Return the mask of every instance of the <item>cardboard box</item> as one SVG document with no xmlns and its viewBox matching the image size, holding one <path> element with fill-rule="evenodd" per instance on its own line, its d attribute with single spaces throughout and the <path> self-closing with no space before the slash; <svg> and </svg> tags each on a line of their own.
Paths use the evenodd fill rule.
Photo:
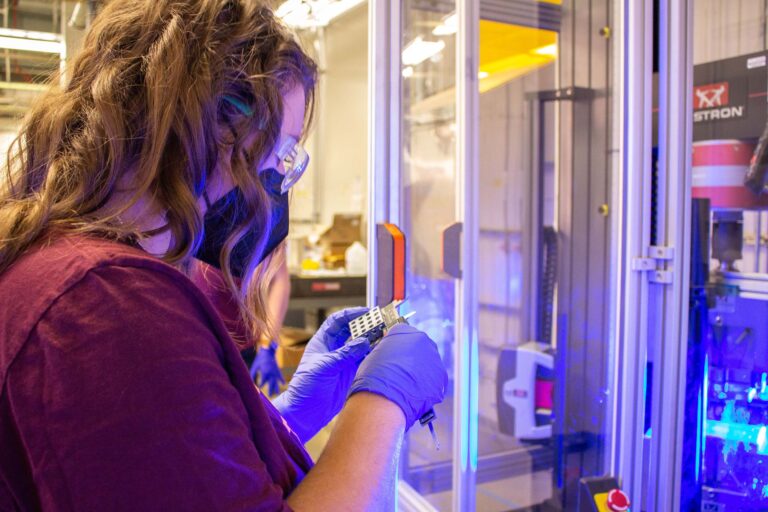
<svg viewBox="0 0 768 512">
<path fill-rule="evenodd" d="M 294 374 L 303 355 L 306 345 L 313 335 L 312 331 L 290 327 L 284 327 L 279 331 L 280 342 L 276 352 L 276 361 L 287 383 Z"/>
<path fill-rule="evenodd" d="M 356 241 L 362 241 L 362 216 L 359 214 L 335 214 L 331 227 L 322 234 L 319 239 L 319 243 L 323 249 L 323 258 L 327 268 L 343 268 L 345 265 L 345 255 L 346 249 Z"/>
</svg>

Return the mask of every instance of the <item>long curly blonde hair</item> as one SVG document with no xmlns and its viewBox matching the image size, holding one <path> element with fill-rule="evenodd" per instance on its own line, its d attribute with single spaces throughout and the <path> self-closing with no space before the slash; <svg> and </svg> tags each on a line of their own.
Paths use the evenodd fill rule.
<svg viewBox="0 0 768 512">
<path fill-rule="evenodd" d="M 265 4 L 252 0 L 113 0 L 102 7 L 85 38 L 84 47 L 68 68 L 66 85 L 58 86 L 58 78 L 52 79 L 50 90 L 31 108 L 10 150 L 0 197 L 0 272 L 6 270 L 29 247 L 44 238 L 75 233 L 116 239 L 139 238 L 165 230 L 171 233 L 171 244 L 163 260 L 183 268 L 194 255 L 203 237 L 203 219 L 197 202 L 225 154 L 230 156 L 231 176 L 246 198 L 247 219 L 227 241 L 220 260 L 225 280 L 238 300 L 243 319 L 255 335 L 270 330 L 264 307 L 269 276 L 275 269 L 269 258 L 260 265 L 252 260 L 242 281 L 233 278 L 228 259 L 235 245 L 252 227 L 268 225 L 270 203 L 256 175 L 255 162 L 261 162 L 278 141 L 283 114 L 283 95 L 293 87 L 302 86 L 306 94 L 308 124 L 312 115 L 317 66 Z M 119 218 L 143 197 L 150 197 L 164 213 L 166 225 L 149 233 Z M 246 115 L 232 104 L 231 97 L 250 106 L 254 115 Z M 130 194 L 122 194 L 125 183 L 129 177 Z"/>
</svg>

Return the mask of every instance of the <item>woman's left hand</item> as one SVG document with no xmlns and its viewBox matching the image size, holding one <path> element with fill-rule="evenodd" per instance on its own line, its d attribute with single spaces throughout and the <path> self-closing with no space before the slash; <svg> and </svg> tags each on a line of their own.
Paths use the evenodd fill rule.
<svg viewBox="0 0 768 512">
<path fill-rule="evenodd" d="M 367 308 L 352 308 L 332 313 L 309 342 L 295 374 L 289 384 L 288 389 L 275 399 L 274 404 L 292 429 L 305 444 L 340 411 L 344 404 L 351 384 L 360 363 L 370 350 L 370 344 L 366 339 L 362 338 L 345 343 L 350 339 L 349 322 L 367 312 Z"/>
</svg>

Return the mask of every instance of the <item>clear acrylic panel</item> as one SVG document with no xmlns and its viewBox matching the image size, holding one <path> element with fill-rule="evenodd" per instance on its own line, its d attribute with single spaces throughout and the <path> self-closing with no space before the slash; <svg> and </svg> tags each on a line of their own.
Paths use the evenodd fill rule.
<svg viewBox="0 0 768 512">
<path fill-rule="evenodd" d="M 608 228 L 611 164 L 606 155 L 613 112 L 609 109 L 613 68 L 607 67 L 609 42 L 605 37 L 596 42 L 583 34 L 604 32 L 610 18 L 610 2 L 574 3 L 538 2 L 535 14 L 521 2 L 496 2 L 480 1 L 479 51 L 480 135 L 479 176 L 480 187 L 478 267 L 479 275 L 479 374 L 477 490 L 477 510 L 496 512 L 515 510 L 576 510 L 581 477 L 604 476 L 608 471 L 605 445 L 608 429 L 611 363 L 607 323 L 610 234 Z"/>
<path fill-rule="evenodd" d="M 554 280 L 557 265 L 554 204 L 555 136 L 555 105 L 541 101 L 536 93 L 555 90 L 557 32 L 514 23 L 516 10 L 511 4 L 508 9 L 508 22 L 480 20 L 479 84 L 480 90 L 480 144 L 479 277 L 479 369 L 477 509 L 490 512 L 520 509 L 542 503 L 552 496 L 554 461 L 552 439 L 552 422 L 554 378 L 553 332 Z M 530 244 L 534 239 L 542 241 L 541 261 L 534 262 Z M 544 321 L 539 336 L 534 336 L 530 318 L 539 314 Z M 537 299 L 530 292 L 533 286 L 546 293 Z M 535 220 L 531 216 L 532 208 L 542 213 Z"/>
<path fill-rule="evenodd" d="M 604 30 L 610 18 L 610 0 L 565 10 L 557 0 L 542 2 L 504 2 L 480 1 L 478 82 L 479 90 L 479 140 L 478 172 L 479 190 L 478 225 L 463 228 L 478 230 L 477 261 L 462 262 L 462 267 L 475 266 L 478 276 L 478 403 L 470 407 L 478 412 L 475 509 L 490 512 L 544 507 L 548 510 L 574 510 L 580 477 L 605 473 L 610 363 L 607 304 L 609 236 L 606 208 L 611 170 L 607 155 L 613 112 L 608 110 L 610 74 L 607 36 L 594 45 L 583 34 Z M 457 349 L 455 336 L 456 282 L 441 271 L 441 233 L 457 218 L 456 145 L 456 3 L 451 1 L 406 0 L 402 4 L 402 158 L 402 226 L 408 237 L 407 308 L 416 313 L 411 322 L 428 332 L 438 344 L 451 380 L 446 400 L 436 408 L 441 449 L 437 452 L 427 431 L 416 426 L 408 436 L 402 478 L 439 510 L 451 510 L 456 485 L 452 480 L 455 462 L 453 398 L 462 391 L 452 373 Z M 592 88 L 574 88 L 584 82 Z"/>
<path fill-rule="evenodd" d="M 402 162 L 402 226 L 408 237 L 407 252 L 407 310 L 416 313 L 408 322 L 428 333 L 438 346 L 450 378 L 446 399 L 434 409 L 438 417 L 435 424 L 440 446 L 438 451 L 426 428 L 416 426 L 408 433 L 401 477 L 439 510 L 450 510 L 452 501 L 453 441 L 453 399 L 456 389 L 453 371 L 455 349 L 455 280 L 441 271 L 441 247 L 443 230 L 456 221 L 456 128 L 455 57 L 456 29 L 455 4 L 451 2 L 425 2 L 417 0 L 405 0 L 402 4 L 402 110 L 401 114 Z"/>
<path fill-rule="evenodd" d="M 768 251 L 765 244 L 768 237 L 768 198 L 760 194 L 766 169 L 765 148 L 757 143 L 765 129 L 768 110 L 768 47 L 766 43 L 766 4 L 762 1 L 696 0 L 693 12 L 693 72 L 692 195 L 690 316 L 686 368 L 686 399 L 681 482 L 682 510 L 708 510 L 720 512 L 768 510 Z M 745 186 L 745 179 L 754 183 L 754 191 Z M 749 167 L 754 157 L 758 165 Z"/>
</svg>

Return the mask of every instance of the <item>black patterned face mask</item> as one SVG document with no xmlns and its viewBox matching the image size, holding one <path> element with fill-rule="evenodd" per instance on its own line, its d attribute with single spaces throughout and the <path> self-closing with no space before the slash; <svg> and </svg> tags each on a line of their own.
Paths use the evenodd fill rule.
<svg viewBox="0 0 768 512">
<path fill-rule="evenodd" d="M 246 210 L 242 205 L 244 200 L 239 188 L 235 188 L 208 207 L 204 220 L 204 237 L 201 245 L 194 257 L 218 268 L 221 251 L 226 241 L 244 219 Z M 272 222 L 268 229 L 269 236 L 264 248 L 257 257 L 258 262 L 262 261 L 288 236 L 289 220 L 289 211 L 288 194 L 281 191 L 284 176 L 276 169 L 272 168 L 260 172 L 259 177 L 272 205 Z M 265 230 L 263 226 L 258 226 L 243 237 L 234 248 L 230 256 L 230 266 L 233 276 L 241 278 L 252 255 L 258 251 L 259 241 Z"/>
</svg>

